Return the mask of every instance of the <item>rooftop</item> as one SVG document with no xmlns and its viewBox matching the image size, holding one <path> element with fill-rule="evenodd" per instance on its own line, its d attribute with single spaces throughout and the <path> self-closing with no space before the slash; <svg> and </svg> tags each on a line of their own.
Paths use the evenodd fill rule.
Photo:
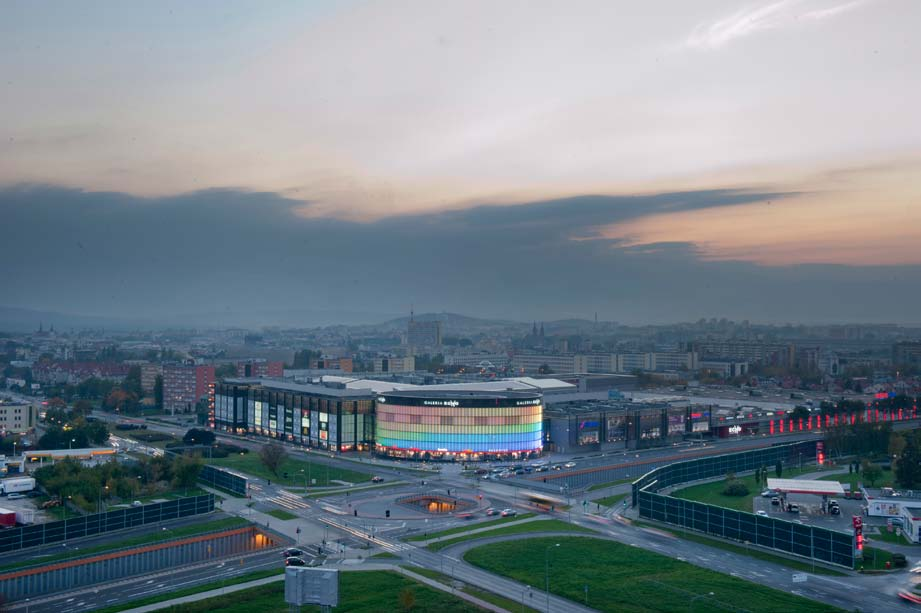
<svg viewBox="0 0 921 613">
<path fill-rule="evenodd" d="M 775 478 L 768 478 L 767 483 L 768 488 L 774 490 L 786 493 L 797 493 L 819 495 L 834 495 L 843 496 L 845 492 L 841 484 L 836 481 L 808 480 Z"/>
</svg>

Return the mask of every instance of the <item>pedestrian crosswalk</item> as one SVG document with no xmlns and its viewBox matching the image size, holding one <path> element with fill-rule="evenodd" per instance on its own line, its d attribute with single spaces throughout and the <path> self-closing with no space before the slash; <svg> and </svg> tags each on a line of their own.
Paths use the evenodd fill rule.
<svg viewBox="0 0 921 613">
<path fill-rule="evenodd" d="M 285 490 L 279 490 L 278 495 L 265 498 L 266 501 L 291 510 L 305 510 L 310 508 L 310 505 L 305 502 L 301 497 Z"/>
</svg>

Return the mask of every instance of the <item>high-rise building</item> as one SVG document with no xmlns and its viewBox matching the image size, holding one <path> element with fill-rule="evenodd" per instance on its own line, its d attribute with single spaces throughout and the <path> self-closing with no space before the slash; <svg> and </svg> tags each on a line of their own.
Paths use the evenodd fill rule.
<svg viewBox="0 0 921 613">
<path fill-rule="evenodd" d="M 141 385 L 142 391 L 146 394 L 153 394 L 156 381 L 156 377 L 162 375 L 163 370 L 161 365 L 148 363 L 140 365 L 141 375 Z"/>
<path fill-rule="evenodd" d="M 163 366 L 163 395 L 164 409 L 173 413 L 177 411 L 184 412 L 189 412 L 193 411 L 197 402 L 203 398 L 213 399 L 213 394 L 215 379 L 215 370 L 213 366 L 188 364 L 171 364 Z"/>
<path fill-rule="evenodd" d="M 408 324 L 407 344 L 414 348 L 439 348 L 442 344 L 442 321 L 416 321 L 412 315 Z"/>
</svg>

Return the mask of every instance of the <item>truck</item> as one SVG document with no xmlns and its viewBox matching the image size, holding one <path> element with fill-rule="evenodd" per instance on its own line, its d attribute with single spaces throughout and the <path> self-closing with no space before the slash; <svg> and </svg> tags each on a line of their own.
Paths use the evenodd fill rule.
<svg viewBox="0 0 921 613">
<path fill-rule="evenodd" d="M 0 508 L 0 528 L 4 528 L 13 527 L 16 525 L 16 512 L 8 509 Z"/>
<path fill-rule="evenodd" d="M 0 495 L 7 495 L 13 493 L 18 493 L 31 491 L 35 489 L 36 483 L 35 479 L 31 477 L 20 477 L 16 478 L 11 478 L 0 480 Z"/>
</svg>

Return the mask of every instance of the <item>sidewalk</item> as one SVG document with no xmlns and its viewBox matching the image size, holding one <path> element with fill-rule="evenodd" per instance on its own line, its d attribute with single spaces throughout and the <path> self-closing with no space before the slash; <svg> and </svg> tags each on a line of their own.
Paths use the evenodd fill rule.
<svg viewBox="0 0 921 613">
<path fill-rule="evenodd" d="M 411 544 L 420 547 L 425 547 L 430 544 L 442 541 L 490 531 L 496 529 L 537 521 L 551 519 L 547 516 L 537 515 L 537 516 L 526 518 L 520 520 L 484 526 L 480 528 L 474 528 L 476 524 L 472 525 L 470 531 L 458 532 L 444 536 L 421 541 L 407 541 L 407 544 Z"/>
<path fill-rule="evenodd" d="M 351 567 L 350 571 L 364 571 L 385 570 L 399 573 L 417 582 L 450 594 L 486 610 L 496 613 L 510 613 L 509 611 L 437 581 L 398 566 L 390 564 L 368 564 L 358 568 Z M 274 576 L 199 593 L 126 610 L 122 613 L 147 613 L 168 608 L 172 606 L 203 600 L 271 583 L 284 581 L 285 576 L 282 574 Z"/>
</svg>

